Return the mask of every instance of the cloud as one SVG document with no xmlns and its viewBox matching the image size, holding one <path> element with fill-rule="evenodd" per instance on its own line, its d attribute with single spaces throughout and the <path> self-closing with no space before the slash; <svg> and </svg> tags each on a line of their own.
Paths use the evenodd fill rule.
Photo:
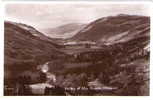
<svg viewBox="0 0 153 100">
<path fill-rule="evenodd" d="M 38 28 L 56 27 L 62 25 L 62 24 L 73 23 L 88 23 L 99 18 L 106 16 L 110 16 L 119 14 L 123 13 L 121 14 L 147 15 L 145 16 L 149 15 L 149 9 L 148 5 L 142 4 L 107 4 L 99 3 L 101 4 L 89 3 L 82 3 L 84 4 L 78 3 L 59 3 L 41 4 L 24 4 L 20 3 L 22 4 L 7 4 L 6 7 L 5 11 L 6 13 L 6 19 L 12 20 L 15 21 L 19 21 L 24 23 L 29 24 Z"/>
</svg>

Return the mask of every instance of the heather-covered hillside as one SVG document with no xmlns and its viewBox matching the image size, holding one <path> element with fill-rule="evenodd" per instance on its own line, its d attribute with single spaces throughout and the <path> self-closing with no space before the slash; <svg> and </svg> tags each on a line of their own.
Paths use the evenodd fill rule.
<svg viewBox="0 0 153 100">
<path fill-rule="evenodd" d="M 83 41 L 85 40 L 92 41 L 96 41 L 112 43 L 117 42 L 123 42 L 136 37 L 145 36 L 149 36 L 149 31 L 150 21 L 149 17 L 143 16 L 133 15 L 129 15 L 119 14 L 121 15 L 113 16 L 104 17 L 102 18 L 92 22 L 79 32 L 72 38 L 72 40 L 81 41 L 79 40 Z"/>
<path fill-rule="evenodd" d="M 35 69 L 37 65 L 44 63 L 49 60 L 55 59 L 59 57 L 57 56 L 62 56 L 65 54 L 58 50 L 59 46 L 56 43 L 52 42 L 52 40 L 41 33 L 34 28 L 30 26 L 23 24 L 11 22 L 6 21 L 5 24 L 5 45 L 4 49 L 5 53 L 5 63 L 4 61 L 5 67 L 5 78 L 11 77 L 12 73 L 14 73 L 18 72 L 19 73 L 26 70 L 31 70 Z M 18 74 L 14 74 L 16 75 Z"/>
</svg>

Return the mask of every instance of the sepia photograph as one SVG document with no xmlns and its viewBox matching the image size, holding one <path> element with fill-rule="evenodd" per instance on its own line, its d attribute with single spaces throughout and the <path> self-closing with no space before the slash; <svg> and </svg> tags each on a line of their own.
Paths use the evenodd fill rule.
<svg viewBox="0 0 153 100">
<path fill-rule="evenodd" d="M 11 3 L 5 4 L 4 38 L 4 96 L 149 96 L 150 94 L 150 27 L 150 8 L 149 4 L 141 3 L 120 3 L 88 2 L 53 2 L 51 3 Z"/>
</svg>

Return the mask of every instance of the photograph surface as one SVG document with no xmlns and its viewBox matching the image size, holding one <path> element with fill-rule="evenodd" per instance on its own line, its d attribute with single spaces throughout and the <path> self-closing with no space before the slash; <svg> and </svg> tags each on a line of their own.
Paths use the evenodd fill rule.
<svg viewBox="0 0 153 100">
<path fill-rule="evenodd" d="M 150 9 L 148 4 L 138 3 L 97 3 L 81 2 L 83 3 L 67 2 L 61 3 L 54 2 L 52 3 L 10 3 L 5 5 L 4 39 L 4 95 L 7 96 L 149 96 L 150 79 L 149 75 L 150 45 Z"/>
</svg>

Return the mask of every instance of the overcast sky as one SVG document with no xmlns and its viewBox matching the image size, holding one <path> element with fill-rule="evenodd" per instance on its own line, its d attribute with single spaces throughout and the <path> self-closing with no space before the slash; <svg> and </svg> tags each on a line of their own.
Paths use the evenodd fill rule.
<svg viewBox="0 0 153 100">
<path fill-rule="evenodd" d="M 88 23 L 102 17 L 106 16 L 110 16 L 120 14 L 140 15 L 150 16 L 149 15 L 149 9 L 148 5 L 142 4 L 99 4 L 92 3 L 94 4 L 88 3 L 90 4 L 70 3 L 53 3 L 49 4 L 7 4 L 6 7 L 5 12 L 6 20 L 17 21 L 15 22 L 20 22 L 31 25 L 37 28 L 37 29 L 44 28 L 51 28 L 59 26 L 64 24 L 71 23 Z"/>
</svg>

